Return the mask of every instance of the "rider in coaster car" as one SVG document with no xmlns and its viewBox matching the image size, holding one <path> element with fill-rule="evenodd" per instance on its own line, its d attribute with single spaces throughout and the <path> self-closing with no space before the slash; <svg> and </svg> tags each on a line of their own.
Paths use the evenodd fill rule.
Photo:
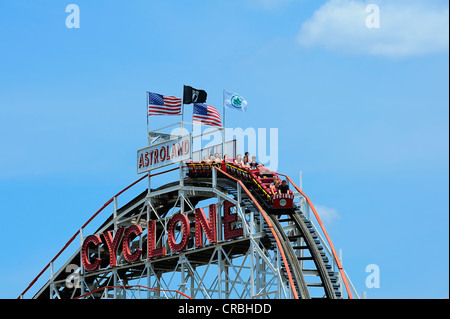
<svg viewBox="0 0 450 319">
<path fill-rule="evenodd" d="M 243 157 L 243 162 L 245 167 L 249 167 L 249 165 L 248 165 L 250 161 L 249 154 L 249 152 L 245 152 L 244 159 Z"/>
<path fill-rule="evenodd" d="M 238 154 L 234 162 L 236 165 L 240 166 L 244 166 L 244 161 L 242 159 L 241 154 Z"/>
<path fill-rule="evenodd" d="M 270 189 L 272 193 L 273 195 L 274 193 L 274 195 L 278 193 L 278 187 L 280 184 L 280 180 L 276 177 L 278 176 L 273 176 L 273 181 L 270 185 Z"/>
<path fill-rule="evenodd" d="M 260 169 L 258 168 L 262 167 L 262 165 L 258 163 L 257 164 L 256 157 L 257 156 L 252 156 L 252 160 L 249 164 L 250 169 L 254 170 L 255 169 Z"/>
<path fill-rule="evenodd" d="M 281 194 L 288 194 L 289 192 L 289 187 L 286 183 L 288 182 L 285 180 L 284 179 L 278 187 L 278 193 Z"/>
</svg>

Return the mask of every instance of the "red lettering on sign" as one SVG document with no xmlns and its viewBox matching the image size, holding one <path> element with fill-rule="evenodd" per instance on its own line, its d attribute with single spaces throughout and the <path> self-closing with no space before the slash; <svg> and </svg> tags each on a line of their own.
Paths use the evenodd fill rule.
<svg viewBox="0 0 450 319">
<path fill-rule="evenodd" d="M 96 257 L 94 261 L 90 261 L 89 256 L 89 245 L 91 244 L 95 246 L 97 246 L 101 243 L 102 243 L 100 236 L 96 235 L 88 235 L 84 241 L 81 249 L 82 261 L 83 266 L 86 271 L 93 271 L 99 268 L 99 267 L 101 263 L 101 259 Z"/>
<path fill-rule="evenodd" d="M 171 151 L 171 156 L 173 159 L 177 157 L 176 148 L 176 144 L 172 144 Z"/>
<path fill-rule="evenodd" d="M 110 257 L 110 261 L 109 263 L 111 267 L 112 267 L 116 266 L 116 262 L 117 250 L 124 231 L 124 228 L 118 228 L 115 235 L 113 239 L 113 231 L 108 231 L 103 233 L 103 235 L 107 244 L 109 251 Z"/>
<path fill-rule="evenodd" d="M 167 144 L 166 148 L 167 160 L 170 160 L 171 159 L 170 154 L 169 147 Z"/>
<path fill-rule="evenodd" d="M 149 158 L 148 157 L 149 153 L 147 151 L 145 154 L 145 167 L 148 167 L 149 165 Z"/>
<path fill-rule="evenodd" d="M 144 165 L 143 154 L 140 154 L 139 163 L 139 168 L 142 168 Z"/>
<path fill-rule="evenodd" d="M 141 236 L 143 232 L 142 228 L 138 225 L 132 225 L 127 228 L 123 227 L 116 230 L 105 231 L 102 235 L 104 238 L 104 243 L 99 235 L 93 235 L 87 236 L 82 245 L 81 252 L 82 265 L 86 271 L 93 271 L 98 269 L 101 265 L 102 261 L 101 257 L 95 258 L 89 252 L 89 248 L 97 247 L 102 244 L 108 248 L 109 252 L 109 264 L 112 268 L 117 265 L 117 259 L 119 246 L 122 246 L 122 252 L 125 260 L 130 263 L 141 259 L 143 252 L 141 248 L 131 249 L 130 244 L 137 236 Z M 157 233 L 156 220 L 150 220 L 147 224 L 147 258 L 153 258 L 166 255 L 166 243 L 173 252 L 178 252 L 187 248 L 190 237 L 190 221 L 186 214 L 179 213 L 172 216 L 167 225 L 167 232 L 165 227 L 160 227 L 161 234 Z M 218 217 L 217 204 L 211 204 L 209 207 L 208 219 L 203 208 L 196 208 L 194 212 L 195 230 L 195 247 L 202 247 L 205 243 L 203 233 L 210 244 L 217 243 L 219 237 L 218 232 L 222 232 L 222 228 L 217 225 Z M 236 206 L 228 201 L 223 201 L 223 239 L 228 240 L 243 236 L 243 229 L 238 223 L 238 214 L 231 209 Z M 178 238 L 174 237 L 177 233 Z M 284 197 L 284 194 L 279 197 Z"/>
<path fill-rule="evenodd" d="M 210 204 L 209 207 L 209 221 L 208 221 L 202 208 L 195 209 L 195 244 L 197 248 L 203 246 L 202 228 L 207 238 L 210 243 L 216 243 L 217 239 L 216 224 L 217 219 L 216 218 L 216 204 Z"/>
<path fill-rule="evenodd" d="M 177 155 L 180 156 L 182 155 L 182 146 L 181 142 L 178 142 L 176 146 L 177 150 Z"/>
<path fill-rule="evenodd" d="M 148 230 L 147 239 L 148 245 L 148 253 L 147 253 L 149 258 L 154 257 L 162 256 L 166 254 L 165 246 L 157 249 L 155 248 L 156 242 L 156 222 L 155 220 L 151 220 L 148 224 L 147 228 Z"/>
<path fill-rule="evenodd" d="M 154 160 L 154 164 L 159 163 L 158 149 L 156 149 L 153 151 L 154 155 L 153 158 Z"/>
<path fill-rule="evenodd" d="M 189 141 L 185 140 L 184 142 L 183 140 L 183 153 L 184 155 L 189 154 L 189 150 L 190 146 L 189 143 L 190 145 Z"/>
<path fill-rule="evenodd" d="M 149 162 L 151 166 L 152 164 L 153 166 L 153 152 L 149 152 L 150 158 Z"/>
<path fill-rule="evenodd" d="M 161 147 L 160 154 L 160 161 L 163 162 L 166 160 L 166 149 L 165 147 Z"/>
<path fill-rule="evenodd" d="M 139 259 L 142 253 L 142 249 L 136 249 L 134 253 L 131 253 L 130 247 L 130 243 L 131 235 L 133 235 L 138 236 L 142 234 L 142 228 L 138 225 L 131 225 L 126 229 L 123 240 L 123 253 L 125 260 L 129 262 L 133 262 Z"/>
<path fill-rule="evenodd" d="M 224 224 L 224 238 L 227 239 L 231 239 L 239 237 L 243 235 L 243 229 L 234 227 L 234 230 L 231 224 L 237 221 L 238 217 L 236 213 L 231 214 L 231 207 L 234 207 L 235 205 L 228 201 L 224 201 L 224 216 L 223 220 Z"/>
<path fill-rule="evenodd" d="M 186 215 L 180 213 L 173 216 L 169 222 L 168 227 L 168 243 L 171 250 L 177 252 L 182 250 L 186 248 L 189 239 L 190 233 L 190 227 L 189 220 Z M 178 245 L 175 240 L 175 228 L 179 222 L 182 229 L 181 233 L 182 237 Z"/>
</svg>

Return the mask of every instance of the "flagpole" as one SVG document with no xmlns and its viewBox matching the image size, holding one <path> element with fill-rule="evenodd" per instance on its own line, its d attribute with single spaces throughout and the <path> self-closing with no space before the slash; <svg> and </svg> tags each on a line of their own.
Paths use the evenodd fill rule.
<svg viewBox="0 0 450 319">
<path fill-rule="evenodd" d="M 149 107 L 148 103 L 149 97 L 149 91 L 146 91 L 146 108 L 147 124 L 147 133 L 148 145 L 150 145 L 149 130 Z"/>
<path fill-rule="evenodd" d="M 226 155 L 225 154 L 225 90 L 223 90 L 223 120 L 222 141 L 222 156 Z"/>
<path fill-rule="evenodd" d="M 149 126 L 149 91 L 146 91 L 146 107 L 147 125 L 147 134 L 148 144 L 150 147 L 150 143 Z M 147 173 L 148 181 L 147 196 L 149 196 L 151 191 L 151 171 L 150 169 Z"/>
<path fill-rule="evenodd" d="M 180 161 L 179 165 L 180 179 L 180 186 L 183 187 L 184 183 L 183 169 L 184 161 Z M 184 95 L 182 96 L 182 115 L 180 129 L 180 138 L 183 134 L 184 110 Z M 184 200 L 182 197 L 180 205 L 181 213 L 184 214 Z M 180 192 L 181 196 L 183 196 L 183 192 Z M 185 94 L 184 93 L 184 89 L 183 90 L 183 94 Z"/>
<path fill-rule="evenodd" d="M 182 116 L 180 128 L 180 136 L 182 136 L 183 129 L 184 115 L 184 84 L 183 87 L 182 102 Z"/>
<path fill-rule="evenodd" d="M 183 104 L 184 100 L 182 103 L 182 116 L 180 128 L 180 136 L 182 136 L 183 130 L 184 114 L 184 102 Z"/>
</svg>

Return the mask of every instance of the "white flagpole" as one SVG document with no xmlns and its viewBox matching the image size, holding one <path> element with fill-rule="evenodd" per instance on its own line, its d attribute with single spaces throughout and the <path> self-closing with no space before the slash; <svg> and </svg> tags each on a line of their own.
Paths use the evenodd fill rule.
<svg viewBox="0 0 450 319">
<path fill-rule="evenodd" d="M 184 115 L 184 86 L 183 84 L 182 100 L 182 116 L 180 128 L 180 135 L 181 137 L 183 133 L 183 129 Z"/>
<path fill-rule="evenodd" d="M 180 128 L 180 135 L 181 137 L 183 133 L 183 129 L 184 115 L 184 104 L 182 101 L 182 116 Z"/>
<path fill-rule="evenodd" d="M 146 108 L 147 124 L 147 131 L 148 145 L 150 145 L 149 128 L 149 107 L 148 103 L 149 99 L 149 91 L 146 91 Z"/>
<path fill-rule="evenodd" d="M 222 143 L 222 156 L 226 155 L 225 154 L 225 90 L 223 90 L 223 122 L 222 127 L 223 125 L 222 136 L 223 134 Z"/>
<path fill-rule="evenodd" d="M 150 147 L 150 143 L 149 126 L 149 91 L 146 91 L 146 107 L 147 125 L 147 132 L 148 144 Z M 151 189 L 151 170 L 147 172 L 148 178 L 148 184 L 147 195 L 150 195 Z"/>
</svg>

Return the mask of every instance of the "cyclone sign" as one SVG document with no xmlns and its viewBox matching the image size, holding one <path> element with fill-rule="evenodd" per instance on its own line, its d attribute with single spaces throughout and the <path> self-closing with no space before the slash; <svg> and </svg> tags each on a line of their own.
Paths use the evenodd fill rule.
<svg viewBox="0 0 450 319">
<path fill-rule="evenodd" d="M 118 249 L 122 247 L 122 253 L 126 262 L 131 263 L 141 260 L 160 258 L 170 254 L 181 252 L 189 248 L 191 236 L 195 239 L 195 247 L 205 247 L 204 236 L 211 246 L 224 241 L 237 239 L 243 235 L 243 227 L 235 227 L 239 216 L 231 210 L 236 205 L 224 200 L 223 205 L 223 216 L 216 204 L 210 204 L 208 208 L 209 219 L 206 216 L 203 208 L 195 208 L 194 213 L 193 232 L 191 232 L 191 222 L 186 214 L 177 213 L 169 217 L 167 227 L 162 228 L 164 233 L 158 235 L 165 243 L 158 242 L 156 220 L 150 220 L 144 228 L 139 225 L 131 225 L 127 227 L 121 227 L 116 230 L 106 230 L 102 233 L 90 235 L 84 238 L 81 249 L 81 259 L 84 269 L 89 272 L 94 271 L 101 268 L 103 259 L 111 267 L 117 266 L 117 261 L 120 254 Z M 142 237 L 146 228 L 147 244 L 134 247 L 130 244 L 137 237 Z M 179 237 L 175 235 L 177 228 L 180 232 Z M 96 256 L 92 256 L 92 252 L 98 252 Z M 146 245 L 146 251 L 142 250 Z M 104 249 L 99 249 L 100 245 Z M 217 237 L 220 232 L 220 238 Z"/>
</svg>

